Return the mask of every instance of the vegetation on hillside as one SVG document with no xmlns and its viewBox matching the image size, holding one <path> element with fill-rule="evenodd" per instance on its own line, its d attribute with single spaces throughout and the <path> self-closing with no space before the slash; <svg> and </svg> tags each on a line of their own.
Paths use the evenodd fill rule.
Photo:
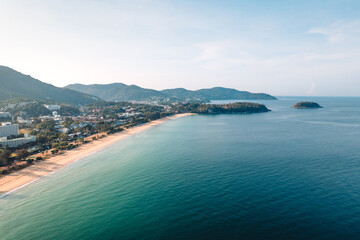
<svg viewBox="0 0 360 240">
<path fill-rule="evenodd" d="M 93 95 L 105 100 L 110 101 L 139 101 L 148 100 L 154 98 L 164 98 L 169 97 L 165 94 L 155 90 L 142 88 L 135 85 L 127 85 L 120 83 L 115 83 L 111 84 L 104 84 L 106 85 L 98 84 L 89 85 L 77 84 L 72 84 L 65 87 L 71 89 L 81 92 Z"/>
<path fill-rule="evenodd" d="M 76 116 L 80 114 L 80 112 L 79 108 L 69 105 L 61 105 L 61 108 L 57 111 L 59 115 L 64 116 Z"/>
<path fill-rule="evenodd" d="M 238 100 L 242 99 L 251 100 L 276 100 L 276 98 L 268 94 L 262 93 L 252 93 L 245 91 L 239 91 L 235 89 L 219 87 L 215 87 L 210 89 L 202 89 L 193 91 L 184 89 L 185 88 L 167 89 L 160 92 L 165 93 L 169 96 L 173 96 L 182 99 L 189 99 L 187 98 L 206 100 Z"/>
<path fill-rule="evenodd" d="M 37 117 L 42 116 L 51 115 L 52 111 L 51 111 L 43 106 L 44 105 L 38 102 L 34 102 L 21 106 L 17 106 L 8 110 L 13 115 L 25 115 L 28 117 Z"/>
</svg>

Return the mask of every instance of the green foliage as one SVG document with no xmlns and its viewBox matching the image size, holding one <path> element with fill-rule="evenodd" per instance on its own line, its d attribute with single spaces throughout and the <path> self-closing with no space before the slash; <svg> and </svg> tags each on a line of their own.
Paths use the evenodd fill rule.
<svg viewBox="0 0 360 240">
<path fill-rule="evenodd" d="M 72 118 L 68 118 L 68 117 L 64 119 L 63 125 L 65 128 L 69 128 L 71 125 L 75 123 L 75 122 Z"/>
<path fill-rule="evenodd" d="M 13 114 L 18 114 L 22 111 L 26 112 L 27 117 L 37 117 L 42 116 L 51 115 L 52 111 L 51 111 L 43 106 L 43 104 L 39 103 L 31 103 L 24 106 L 21 106 L 10 109 L 10 112 Z"/>
<path fill-rule="evenodd" d="M 0 175 L 4 175 L 9 173 L 9 170 L 5 169 L 0 169 Z"/>
<path fill-rule="evenodd" d="M 166 112 L 160 112 L 160 118 L 163 118 L 168 116 L 171 115 L 170 113 Z"/>
<path fill-rule="evenodd" d="M 237 103 L 227 104 L 205 104 L 199 103 L 179 104 L 173 107 L 176 113 L 185 113 L 185 112 L 214 114 L 223 113 L 248 113 L 269 112 L 269 108 L 268 110 L 265 105 L 256 103 L 242 102 L 235 102 Z"/>
<path fill-rule="evenodd" d="M 56 123 L 54 120 L 46 120 L 42 122 L 38 124 L 37 123 L 38 132 L 32 132 L 33 135 L 35 133 L 37 138 L 37 142 L 42 145 L 49 145 L 57 141 L 60 135 L 58 131 L 55 129 Z"/>
<path fill-rule="evenodd" d="M 146 118 L 150 119 L 151 120 L 155 120 L 160 118 L 161 117 L 160 112 L 156 111 L 154 112 L 146 112 L 146 115 L 145 113 Z"/>
<path fill-rule="evenodd" d="M 80 110 L 76 107 L 69 105 L 61 105 L 61 106 L 60 110 L 57 111 L 59 115 L 64 116 L 76 116 L 80 114 Z"/>
<path fill-rule="evenodd" d="M 59 150 L 58 149 L 54 149 L 52 150 L 51 151 L 51 152 L 53 155 L 59 152 Z"/>
<path fill-rule="evenodd" d="M 177 97 L 183 99 L 191 99 L 212 100 L 222 100 L 241 99 L 256 100 L 254 99 L 272 100 L 276 100 L 276 98 L 270 95 L 263 93 L 252 93 L 245 91 L 239 91 L 235 89 L 219 87 L 215 87 L 210 89 L 202 89 L 194 91 L 187 90 L 183 88 L 169 89 L 161 91 L 169 96 Z"/>
<path fill-rule="evenodd" d="M 18 160 L 22 160 L 29 156 L 30 154 L 28 150 L 26 149 L 20 149 L 15 151 L 17 161 Z"/>
<path fill-rule="evenodd" d="M 34 163 L 34 159 L 27 159 L 27 164 L 31 165 L 32 164 Z"/>
<path fill-rule="evenodd" d="M 0 108 L 6 107 L 7 106 L 11 104 L 17 104 L 25 102 L 33 102 L 34 100 L 33 98 L 19 97 L 15 98 L 10 98 L 3 100 L 0 98 Z"/>
<path fill-rule="evenodd" d="M 9 164 L 10 162 L 10 157 L 11 153 L 6 147 L 5 149 L 1 149 L 0 152 L 0 166 L 5 166 Z"/>
<path fill-rule="evenodd" d="M 81 92 L 93 95 L 105 100 L 112 101 L 137 101 L 146 100 L 150 99 L 154 97 L 162 97 L 164 98 L 169 97 L 165 94 L 155 90 L 142 88 L 135 85 L 127 85 L 120 83 L 114 83 L 112 84 L 108 84 L 104 85 L 98 84 L 91 85 L 73 84 L 67 86 L 66 88 L 72 89 Z"/>
<path fill-rule="evenodd" d="M 313 102 L 300 102 L 296 104 L 292 107 L 297 108 L 301 108 L 305 109 L 308 108 L 312 109 L 317 108 L 324 108 L 317 103 Z"/>
<path fill-rule="evenodd" d="M 51 120 L 45 120 L 37 125 L 37 128 L 40 130 L 46 130 L 55 131 L 56 122 L 54 120 L 50 119 Z"/>
<path fill-rule="evenodd" d="M 46 130 L 42 130 L 44 131 L 40 131 L 37 135 L 36 133 L 37 141 L 40 144 L 49 144 L 56 140 L 58 136 L 58 133 L 53 131 Z"/>
</svg>

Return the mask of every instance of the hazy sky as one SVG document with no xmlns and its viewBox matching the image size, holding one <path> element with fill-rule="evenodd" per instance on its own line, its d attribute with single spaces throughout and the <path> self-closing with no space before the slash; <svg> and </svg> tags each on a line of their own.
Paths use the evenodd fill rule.
<svg viewBox="0 0 360 240">
<path fill-rule="evenodd" d="M 264 0 L 231 1 L 189 0 L 168 1 L 164 0 L 34 0 L 0 0 L 0 65 L 4 65 L 59 87 L 72 83 L 103 83 L 120 82 L 158 89 L 181 87 L 192 89 L 221 86 L 256 92 L 265 92 L 275 95 L 319 95 L 360 96 L 360 1 L 323 0 L 290 0 L 286 1 Z"/>
</svg>

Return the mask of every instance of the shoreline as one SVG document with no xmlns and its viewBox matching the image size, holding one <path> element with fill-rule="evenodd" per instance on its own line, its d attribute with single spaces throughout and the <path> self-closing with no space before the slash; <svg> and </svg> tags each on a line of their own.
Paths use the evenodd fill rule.
<svg viewBox="0 0 360 240">
<path fill-rule="evenodd" d="M 78 148 L 66 151 L 62 154 L 58 155 L 37 163 L 21 170 L 9 174 L 0 178 L 0 198 L 5 196 L 40 179 L 78 160 L 103 149 L 130 136 L 134 135 L 152 127 L 159 125 L 169 120 L 175 119 L 186 116 L 193 115 L 192 113 L 182 113 L 156 120 L 137 126 L 132 127 L 121 132 L 106 136 L 105 138 L 83 145 Z"/>
</svg>

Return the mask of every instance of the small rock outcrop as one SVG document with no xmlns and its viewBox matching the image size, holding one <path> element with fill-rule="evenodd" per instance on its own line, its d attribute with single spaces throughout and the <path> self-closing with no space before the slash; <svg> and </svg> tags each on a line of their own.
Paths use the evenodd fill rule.
<svg viewBox="0 0 360 240">
<path fill-rule="evenodd" d="M 292 107 L 294 108 L 303 109 L 311 109 L 324 108 L 317 103 L 315 102 L 300 102 L 296 104 Z"/>
</svg>

